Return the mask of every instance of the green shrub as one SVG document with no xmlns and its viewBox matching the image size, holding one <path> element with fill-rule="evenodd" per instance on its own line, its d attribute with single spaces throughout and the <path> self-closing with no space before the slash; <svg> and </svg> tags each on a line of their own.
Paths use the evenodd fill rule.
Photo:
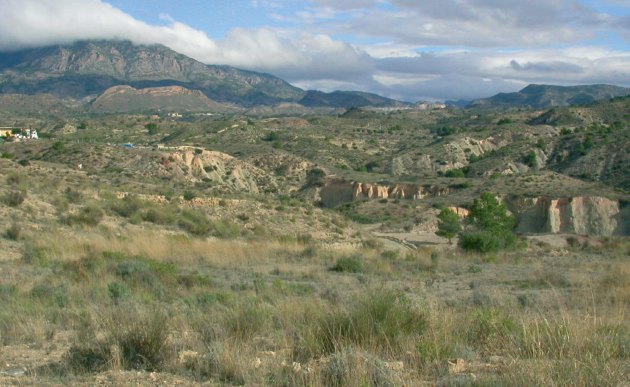
<svg viewBox="0 0 630 387">
<path fill-rule="evenodd" d="M 279 134 L 276 132 L 268 132 L 263 138 L 264 141 L 273 142 L 278 141 L 279 139 Z"/>
<path fill-rule="evenodd" d="M 101 221 L 104 215 L 103 211 L 100 207 L 95 204 L 84 206 L 77 214 L 71 215 L 66 219 L 68 224 L 75 224 L 75 223 L 93 227 L 98 225 Z"/>
<path fill-rule="evenodd" d="M 509 346 L 510 342 L 510 337 L 517 333 L 517 326 L 514 320 L 509 316 L 497 309 L 481 309 L 473 312 L 471 321 L 467 324 L 467 341 L 473 346 L 491 348 L 496 351 L 498 348 Z"/>
<path fill-rule="evenodd" d="M 364 265 L 361 259 L 356 256 L 351 257 L 345 257 L 339 258 L 334 266 L 330 269 L 331 271 L 349 273 L 360 273 L 364 271 Z"/>
<path fill-rule="evenodd" d="M 44 265 L 47 263 L 47 259 L 45 251 L 42 247 L 36 246 L 28 240 L 24 245 L 24 249 L 22 257 L 22 261 L 27 264 L 35 264 Z"/>
<path fill-rule="evenodd" d="M 247 302 L 238 306 L 228 314 L 224 321 L 224 325 L 228 335 L 237 339 L 242 340 L 250 339 L 262 330 L 269 318 L 268 310 L 260 304 L 253 302 Z"/>
<path fill-rule="evenodd" d="M 175 224 L 177 221 L 177 216 L 176 211 L 168 207 L 161 207 L 159 208 L 155 207 L 151 207 L 142 212 L 142 220 L 150 222 L 156 224 L 162 225 L 166 225 Z"/>
<path fill-rule="evenodd" d="M 133 195 L 128 195 L 122 199 L 114 202 L 109 206 L 110 210 L 119 215 L 128 218 L 132 217 L 135 214 L 142 208 L 147 204 L 140 199 Z"/>
<path fill-rule="evenodd" d="M 54 287 L 48 284 L 38 284 L 32 288 L 31 293 L 31 297 L 48 302 L 59 307 L 66 307 L 69 303 L 69 295 L 66 286 L 62 284 Z"/>
<path fill-rule="evenodd" d="M 198 192 L 188 190 L 184 192 L 183 195 L 184 200 L 189 201 L 194 199 L 198 197 Z"/>
<path fill-rule="evenodd" d="M 241 230 L 240 226 L 232 222 L 228 221 L 213 221 L 212 224 L 213 231 L 212 234 L 217 237 L 227 239 L 232 239 L 238 237 L 240 234 Z"/>
<path fill-rule="evenodd" d="M 445 177 L 454 178 L 464 178 L 465 176 L 465 174 L 463 170 L 461 169 L 453 169 L 446 171 L 444 175 Z"/>
<path fill-rule="evenodd" d="M 148 131 L 149 136 L 150 135 L 153 135 L 158 133 L 158 125 L 154 123 L 149 123 L 145 125 L 145 127 Z"/>
<path fill-rule="evenodd" d="M 323 310 L 318 314 L 304 316 L 308 320 L 305 328 L 301 333 L 294 349 L 294 354 L 300 358 L 310 358 L 333 353 L 339 348 L 356 346 L 394 353 L 404 347 L 409 340 L 417 340 L 427 327 L 428 321 L 426 314 L 413 306 L 410 301 L 404 294 L 389 290 L 371 291 L 354 300 L 347 309 L 338 308 Z"/>
<path fill-rule="evenodd" d="M 107 287 L 109 296 L 112 301 L 116 304 L 123 299 L 126 298 L 129 292 L 126 286 L 119 282 L 113 282 L 109 283 Z"/>
<path fill-rule="evenodd" d="M 465 250 L 476 251 L 481 253 L 485 253 L 497 251 L 504 247 L 504 242 L 501 237 L 490 231 L 475 231 L 463 233 L 460 237 L 459 246 Z"/>
<path fill-rule="evenodd" d="M 212 223 L 210 221 L 205 215 L 201 213 L 188 210 L 183 210 L 179 217 L 178 223 L 179 227 L 191 234 L 199 236 L 206 236 L 210 234 L 213 229 Z"/>
<path fill-rule="evenodd" d="M 52 144 L 52 148 L 55 152 L 62 153 L 64 150 L 65 152 L 65 145 L 64 143 L 60 141 L 57 141 Z"/>
</svg>

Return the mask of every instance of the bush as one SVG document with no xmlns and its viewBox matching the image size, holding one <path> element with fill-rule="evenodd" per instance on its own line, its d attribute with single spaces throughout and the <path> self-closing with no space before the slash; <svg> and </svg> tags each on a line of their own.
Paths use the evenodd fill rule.
<svg viewBox="0 0 630 387">
<path fill-rule="evenodd" d="M 446 171 L 444 175 L 445 177 L 454 178 L 464 178 L 465 176 L 465 174 L 463 170 L 461 169 L 453 169 Z"/>
<path fill-rule="evenodd" d="M 203 214 L 189 210 L 184 210 L 180 215 L 178 223 L 181 228 L 191 234 L 199 236 L 206 236 L 210 234 L 213 229 L 212 224 L 208 218 Z"/>
<path fill-rule="evenodd" d="M 88 332 L 84 334 L 85 338 L 79 343 L 72 346 L 65 357 L 65 361 L 71 370 L 82 372 L 101 372 L 117 364 L 128 370 L 160 371 L 169 359 L 172 353 L 167 345 L 168 331 L 168 318 L 162 312 L 156 311 L 140 314 L 135 310 L 124 310 L 117 312 L 110 320 L 102 322 L 105 327 L 105 336 L 98 338 L 94 332 Z"/>
<path fill-rule="evenodd" d="M 5 232 L 4 236 L 8 239 L 15 241 L 19 240 L 22 236 L 22 229 L 20 225 L 16 223 L 13 223 Z"/>
<path fill-rule="evenodd" d="M 484 253 L 497 251 L 504 247 L 504 243 L 501 237 L 489 231 L 475 231 L 463 233 L 460 237 L 459 245 L 462 249 Z"/>
<path fill-rule="evenodd" d="M 330 270 L 335 272 L 356 273 L 360 273 L 364 271 L 364 266 L 362 260 L 356 256 L 351 257 L 347 257 L 339 258 L 334 266 Z"/>
<path fill-rule="evenodd" d="M 137 317 L 137 313 L 132 311 L 127 311 L 128 313 L 122 313 L 115 318 L 112 324 L 110 335 L 120 350 L 120 361 L 124 369 L 131 369 L 153 371 L 159 371 L 168 359 L 170 355 L 167 345 L 168 331 L 168 319 L 163 313 L 156 311 L 151 312 L 147 315 Z"/>
<path fill-rule="evenodd" d="M 60 141 L 57 141 L 52 144 L 52 148 L 55 152 L 62 153 L 65 149 L 65 145 L 64 143 Z"/>
<path fill-rule="evenodd" d="M 27 196 L 27 195 L 26 191 L 22 190 L 20 191 L 11 191 L 7 193 L 4 197 L 4 203 L 9 206 L 13 207 L 17 207 L 22 204 L 25 200 Z"/>
<path fill-rule="evenodd" d="M 232 239 L 237 237 L 240 235 L 241 229 L 238 225 L 232 222 L 226 221 L 216 221 L 211 223 L 214 230 L 212 234 L 217 237 L 227 239 Z"/>
<path fill-rule="evenodd" d="M 132 217 L 135 213 L 139 211 L 145 204 L 144 202 L 135 196 L 129 195 L 122 199 L 117 201 L 113 203 L 109 206 L 110 210 L 119 215 L 128 218 Z"/>
<path fill-rule="evenodd" d="M 108 294 L 110 298 L 116 304 L 123 299 L 128 295 L 128 291 L 127 287 L 123 284 L 119 282 L 110 282 L 108 285 Z"/>
<path fill-rule="evenodd" d="M 225 329 L 230 336 L 240 340 L 249 340 L 262 330 L 269 318 L 269 313 L 263 306 L 256 303 L 250 302 L 240 306 L 230 312 L 224 322 Z"/>
<path fill-rule="evenodd" d="M 66 219 L 68 224 L 74 224 L 76 223 L 88 226 L 94 227 L 98 225 L 101 221 L 104 215 L 103 210 L 99 207 L 93 204 L 83 207 L 77 214 L 71 215 Z"/>
<path fill-rule="evenodd" d="M 150 222 L 156 224 L 163 225 L 167 225 L 176 223 L 177 219 L 177 214 L 171 209 L 166 207 L 164 208 L 157 208 L 153 207 L 148 209 L 142 213 L 142 220 Z"/>
<path fill-rule="evenodd" d="M 279 139 L 279 134 L 276 132 L 268 132 L 263 138 L 264 141 L 273 142 L 278 141 Z"/>
<path fill-rule="evenodd" d="M 472 321 L 468 324 L 467 337 L 469 343 L 478 347 L 491 347 L 495 350 L 505 345 L 509 345 L 510 341 L 510 337 L 517 333 L 517 326 L 515 322 L 511 317 L 496 309 L 483 309 L 473 312 Z"/>
<path fill-rule="evenodd" d="M 538 158 L 537 157 L 536 152 L 532 150 L 526 155 L 523 162 L 531 168 L 538 168 L 539 166 Z"/>
<path fill-rule="evenodd" d="M 188 201 L 192 200 L 197 197 L 198 197 L 198 192 L 188 190 L 184 192 L 183 195 L 184 200 Z"/>
<path fill-rule="evenodd" d="M 96 373 L 106 371 L 112 362 L 113 358 L 112 347 L 106 342 L 92 342 L 86 343 L 82 342 L 71 346 L 68 352 L 64 357 L 64 361 L 72 371 L 83 373 L 92 372 Z"/>
<path fill-rule="evenodd" d="M 326 173 L 322 169 L 318 168 L 314 168 L 307 172 L 305 188 L 314 187 L 321 187 L 325 185 Z"/>
<path fill-rule="evenodd" d="M 404 294 L 389 290 L 372 291 L 356 299 L 347 310 L 341 309 L 327 310 L 316 316 L 306 316 L 307 320 L 305 329 L 301 333 L 294 349 L 295 355 L 301 358 L 311 358 L 333 353 L 339 348 L 353 346 L 357 346 L 394 353 L 404 347 L 410 338 L 414 340 L 424 332 L 428 323 L 427 317 L 423 312 L 412 306 L 410 301 Z"/>
<path fill-rule="evenodd" d="M 31 297 L 44 301 L 45 301 L 62 308 L 67 306 L 69 302 L 69 297 L 67 289 L 65 285 L 61 285 L 54 287 L 48 284 L 38 284 L 32 288 L 31 293 Z"/>
</svg>

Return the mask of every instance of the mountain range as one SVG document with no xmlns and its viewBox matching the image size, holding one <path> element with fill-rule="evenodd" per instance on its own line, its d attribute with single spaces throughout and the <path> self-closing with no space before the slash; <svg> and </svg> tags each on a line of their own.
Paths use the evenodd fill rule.
<svg viewBox="0 0 630 387">
<path fill-rule="evenodd" d="M 574 105 L 586 105 L 601 100 L 630 95 L 630 88 L 602 84 L 597 85 L 563 86 L 531 84 L 518 92 L 510 93 L 500 93 L 489 98 L 473 100 L 467 107 L 524 107 L 541 108 L 558 107 Z"/>
<path fill-rule="evenodd" d="M 108 112 L 121 112 L 175 109 L 186 111 L 229 110 L 239 107 L 272 106 L 289 103 L 308 108 L 343 108 L 360 107 L 413 108 L 412 104 L 369 93 L 354 91 L 336 91 L 329 93 L 313 90 L 302 90 L 273 75 L 243 70 L 228 66 L 207 65 L 160 45 L 136 45 L 128 41 L 81 41 L 70 45 L 28 49 L 20 51 L 0 53 L 0 94 L 21 95 L 35 95 L 48 94 L 57 98 L 81 101 L 93 110 Z M 629 88 L 607 85 L 569 86 L 530 85 L 518 92 L 498 94 L 492 97 L 472 101 L 467 107 L 480 108 L 513 107 L 545 108 L 558 106 L 579 105 L 630 94 Z M 465 100 L 447 103 L 459 107 L 465 107 Z"/>
<path fill-rule="evenodd" d="M 228 66 L 207 65 L 160 45 L 135 45 L 127 41 L 83 41 L 67 46 L 56 46 L 23 50 L 16 52 L 0 53 L 0 92 L 7 94 L 32 94 L 47 93 L 61 98 L 94 99 L 111 87 L 125 85 L 138 89 L 177 86 L 200 91 L 208 98 L 216 102 L 236 104 L 242 106 L 271 105 L 286 102 L 298 103 L 308 107 L 404 106 L 404 103 L 369 93 L 345 92 L 324 93 L 317 91 L 304 91 L 272 75 L 242 70 Z"/>
</svg>

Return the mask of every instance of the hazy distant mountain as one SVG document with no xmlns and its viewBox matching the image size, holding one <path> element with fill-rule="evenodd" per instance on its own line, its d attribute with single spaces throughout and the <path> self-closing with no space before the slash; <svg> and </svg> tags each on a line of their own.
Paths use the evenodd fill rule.
<svg viewBox="0 0 630 387">
<path fill-rule="evenodd" d="M 64 98 L 82 99 L 86 98 L 93 99 L 113 86 L 126 85 L 139 89 L 172 86 L 180 86 L 190 90 L 198 90 L 211 100 L 236 104 L 244 106 L 271 105 L 285 102 L 300 103 L 314 107 L 341 107 L 374 105 L 381 106 L 396 106 L 399 102 L 371 94 L 354 92 L 337 92 L 328 94 L 319 92 L 307 92 L 271 75 L 241 70 L 228 66 L 207 65 L 160 45 L 144 46 L 125 41 L 84 41 L 66 46 L 56 46 L 5 53 L 0 53 L 0 92 L 4 94 L 38 94 L 45 93 Z"/>
<path fill-rule="evenodd" d="M 608 85 L 559 86 L 545 85 L 529 85 L 520 91 L 513 93 L 500 93 L 492 97 L 483 99 L 479 99 L 472 101 L 469 107 L 522 107 L 545 108 L 561 106 L 578 105 L 583 105 L 598 101 L 616 97 L 630 95 L 630 88 Z"/>
<path fill-rule="evenodd" d="M 471 104 L 471 101 L 469 100 L 464 100 L 460 99 L 458 100 L 448 100 L 443 103 L 448 106 L 460 108 L 463 108 Z"/>
<path fill-rule="evenodd" d="M 370 93 L 351 91 L 335 91 L 330 93 L 326 93 L 318 91 L 307 91 L 303 98 L 300 99 L 299 103 L 308 107 L 338 107 L 345 108 L 371 106 L 378 107 L 402 107 L 410 104 L 401 102 Z"/>
</svg>

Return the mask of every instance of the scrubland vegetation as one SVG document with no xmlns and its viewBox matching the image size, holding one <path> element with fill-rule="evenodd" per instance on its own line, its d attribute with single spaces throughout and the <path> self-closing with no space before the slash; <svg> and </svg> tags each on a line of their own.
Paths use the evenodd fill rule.
<svg viewBox="0 0 630 387">
<path fill-rule="evenodd" d="M 465 253 L 454 246 L 403 251 L 390 251 L 374 241 L 334 248 L 307 237 L 240 235 L 237 228 L 209 220 L 202 212 L 146 203 L 136 198 L 107 199 L 79 205 L 75 214 L 42 224 L 41 229 L 16 232 L 16 224 L 7 228 L 4 237 L 20 251 L 18 259 L 2 261 L 0 331 L 3 359 L 15 368 L 23 367 L 30 383 L 89 383 L 100 377 L 112 384 L 197 383 L 236 385 L 501 385 L 622 385 L 627 382 L 630 347 L 628 308 L 630 301 L 630 244 L 613 239 L 597 249 L 578 245 L 567 250 L 531 245 L 528 249 L 490 254 Z M 23 365 L 19 353 L 29 353 Z M 63 195 L 78 196 L 71 189 Z M 5 374 L 3 384 L 13 380 Z"/>
<path fill-rule="evenodd" d="M 621 156 L 609 163 L 601 181 L 590 181 L 593 163 L 607 149 L 623 148 L 611 136 L 627 140 L 628 126 L 586 126 L 567 129 L 529 123 L 536 119 L 561 120 L 526 111 L 480 113 L 475 119 L 457 111 L 377 113 L 352 109 L 340 116 L 269 119 L 220 117 L 151 121 L 143 116 L 100 116 L 75 119 L 78 131 L 63 134 L 69 124 L 42 119 L 42 141 L 0 146 L 0 385 L 230 385 L 331 386 L 499 385 L 512 386 L 618 386 L 630 384 L 630 242 L 627 237 L 575 235 L 515 235 L 515 221 L 496 195 L 560 196 L 599 195 L 615 198 L 621 218 L 628 178 Z M 323 209 L 315 193 L 333 177 L 348 181 L 416 184 L 439 190 L 421 199 L 384 198 L 346 203 Z M 456 205 L 470 212 L 466 219 L 445 207 Z M 114 145 L 128 142 L 147 145 L 131 149 Z M 628 99 L 612 102 L 626 110 Z"/>
</svg>

